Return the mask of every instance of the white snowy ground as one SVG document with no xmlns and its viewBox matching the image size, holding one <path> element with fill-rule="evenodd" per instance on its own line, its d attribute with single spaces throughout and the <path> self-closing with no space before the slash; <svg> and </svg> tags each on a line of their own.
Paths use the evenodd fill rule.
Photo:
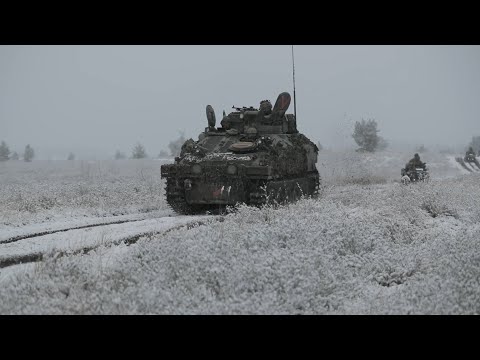
<svg viewBox="0 0 480 360">
<path fill-rule="evenodd" d="M 322 152 L 318 163 L 324 186 L 320 199 L 306 199 L 278 209 L 241 207 L 218 222 L 219 217 L 169 217 L 162 196 L 152 195 L 149 205 L 152 218 L 136 222 L 70 231 L 0 245 L 0 258 L 38 252 L 44 253 L 43 261 L 0 268 L 0 314 L 38 313 L 45 314 L 323 314 L 480 314 L 480 173 L 465 174 L 443 154 L 422 154 L 422 160 L 427 162 L 433 179 L 430 183 L 405 186 L 398 183 L 400 169 L 412 155 L 386 152 L 372 155 Z M 50 211 L 58 221 L 64 212 L 69 220 L 79 221 L 83 210 L 93 219 L 96 204 L 81 210 L 60 201 L 58 208 L 44 209 L 38 206 L 40 216 L 18 209 L 15 218 L 15 203 L 1 204 L 0 214 L 11 213 L 8 222 L 0 221 L 0 239 L 6 238 L 22 221 L 27 224 L 19 229 L 41 223 L 46 226 L 55 226 L 44 214 Z M 141 184 L 129 162 L 124 162 L 115 176 L 121 184 L 126 179 L 123 191 L 128 194 L 128 186 Z M 142 201 L 149 197 L 138 192 L 139 200 L 132 195 L 125 203 L 129 216 L 142 213 Z M 99 213 L 112 215 L 121 205 L 121 194 Z M 57 188 L 64 198 L 73 199 L 62 188 L 62 170 L 59 164 Z M 33 194 L 35 173 L 24 183 Z M 75 177 L 63 181 L 68 189 L 75 189 Z M 106 198 L 118 196 L 105 185 Z M 54 194 L 40 187 L 38 192 L 48 197 Z M 146 162 L 144 172 L 159 164 Z M 15 180 L 18 174 L 11 170 L 7 178 Z M 93 180 L 87 189 L 102 187 Z M 194 226 L 182 226 L 196 221 L 202 222 Z M 133 243 L 121 241 L 136 237 Z M 106 170 L 103 179 L 112 177 Z M 88 253 L 77 250 L 88 247 Z M 2 188 L 0 196 L 6 196 Z"/>
<path fill-rule="evenodd" d="M 164 196 L 164 184 L 160 177 L 160 166 L 163 161 L 141 160 L 118 160 L 114 161 L 35 161 L 31 163 L 16 161 L 0 162 L 0 233 L 16 227 L 23 231 L 25 226 L 66 222 L 94 221 L 99 218 L 144 213 L 168 209 Z"/>
</svg>

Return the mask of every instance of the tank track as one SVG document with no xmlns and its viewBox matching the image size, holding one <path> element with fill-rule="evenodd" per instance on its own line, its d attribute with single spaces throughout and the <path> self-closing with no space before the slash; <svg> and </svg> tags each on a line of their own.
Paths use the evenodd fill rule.
<svg viewBox="0 0 480 360">
<path fill-rule="evenodd" d="M 269 182 L 260 182 L 255 185 L 253 190 L 250 194 L 250 200 L 249 205 L 261 206 L 270 203 L 282 204 L 299 200 L 303 196 L 316 198 L 319 196 L 320 188 L 320 178 L 318 172 L 301 178 Z M 298 187 L 297 183 L 305 180 L 306 177 L 310 183 L 307 188 L 313 189 L 310 191 L 305 191 L 305 192 Z M 290 183 L 285 188 L 285 182 Z"/>
<path fill-rule="evenodd" d="M 180 185 L 175 178 L 169 178 L 166 182 L 166 187 L 165 187 L 167 202 L 174 212 L 184 215 L 190 215 L 195 213 L 195 208 L 186 203 L 184 192 L 183 184 Z"/>
<path fill-rule="evenodd" d="M 261 206 L 268 203 L 275 204 L 283 204 L 297 201 L 303 196 L 316 198 L 319 194 L 320 184 L 320 179 L 318 172 L 314 174 L 310 174 L 306 177 L 309 184 L 306 186 L 312 190 L 304 192 L 295 184 L 299 181 L 305 181 L 305 177 L 296 179 L 277 181 L 259 181 L 255 183 L 250 183 L 250 189 L 248 205 L 257 206 Z M 184 215 L 193 215 L 208 211 L 214 214 L 222 214 L 226 212 L 226 206 L 213 205 L 209 206 L 189 205 L 186 201 L 184 193 L 183 181 L 178 181 L 174 178 L 167 179 L 165 190 L 168 204 L 174 212 Z M 284 182 L 290 182 L 290 186 L 285 189 Z"/>
<path fill-rule="evenodd" d="M 175 178 L 169 178 L 166 183 L 167 183 L 165 188 L 167 201 L 168 204 L 171 209 L 178 214 L 185 215 L 194 215 L 208 212 L 212 214 L 224 214 L 226 211 L 226 206 L 212 205 L 191 205 L 187 203 L 185 197 L 185 193 L 182 180 L 177 182 Z"/>
</svg>

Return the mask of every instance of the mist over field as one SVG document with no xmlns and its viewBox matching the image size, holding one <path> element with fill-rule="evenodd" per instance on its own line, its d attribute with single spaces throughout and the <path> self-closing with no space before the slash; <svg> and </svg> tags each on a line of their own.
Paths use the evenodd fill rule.
<svg viewBox="0 0 480 360">
<path fill-rule="evenodd" d="M 293 96 L 291 46 L 246 46 L 0 46 L 0 140 L 6 141 L 12 151 L 22 152 L 27 143 L 35 149 L 37 159 L 66 159 L 70 151 L 80 159 L 111 159 L 118 149 L 130 157 L 134 143 L 142 142 L 148 155 L 154 157 L 182 132 L 195 140 L 206 125 L 205 105 L 212 105 L 219 121 L 223 110 L 230 112 L 232 106 L 256 106 L 264 99 L 275 100 L 279 93 L 288 90 Z M 473 135 L 480 134 L 480 104 L 477 99 L 480 89 L 480 46 L 308 46 L 295 46 L 297 113 L 299 130 L 332 150 L 356 147 L 351 135 L 355 121 L 372 118 L 378 122 L 380 133 L 391 145 L 410 151 L 422 144 L 429 148 L 438 145 L 462 151 Z"/>
</svg>

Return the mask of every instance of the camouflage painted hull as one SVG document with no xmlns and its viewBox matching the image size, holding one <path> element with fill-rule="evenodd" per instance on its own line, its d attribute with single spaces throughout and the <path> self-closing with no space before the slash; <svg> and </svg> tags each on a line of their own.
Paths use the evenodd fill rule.
<svg viewBox="0 0 480 360">
<path fill-rule="evenodd" d="M 249 107 L 237 108 L 228 115 L 224 112 L 220 127 L 215 128 L 215 113 L 209 104 L 206 109 L 208 126 L 203 133 L 199 134 L 199 140 L 188 139 L 183 145 L 179 156 L 175 158 L 175 164 L 161 165 L 161 176 L 167 181 L 166 192 L 167 201 L 176 213 L 185 214 L 200 213 L 209 210 L 214 211 L 241 203 L 249 205 L 261 205 L 269 203 L 284 203 L 297 200 L 303 196 L 310 196 L 318 194 L 320 178 L 316 166 L 318 158 L 318 147 L 304 135 L 297 130 L 295 114 L 285 114 L 291 100 L 289 93 L 280 93 L 272 110 L 270 101 L 262 101 L 260 109 Z"/>
<path fill-rule="evenodd" d="M 175 212 L 182 214 L 196 214 L 208 211 L 214 212 L 218 210 L 223 210 L 228 206 L 233 206 L 240 203 L 256 206 L 271 204 L 283 204 L 296 201 L 301 198 L 318 195 L 320 180 L 318 172 L 313 172 L 302 177 L 272 180 L 262 179 L 251 179 L 244 177 L 236 177 L 210 182 L 200 179 L 179 177 L 167 178 L 166 194 L 168 203 Z"/>
</svg>

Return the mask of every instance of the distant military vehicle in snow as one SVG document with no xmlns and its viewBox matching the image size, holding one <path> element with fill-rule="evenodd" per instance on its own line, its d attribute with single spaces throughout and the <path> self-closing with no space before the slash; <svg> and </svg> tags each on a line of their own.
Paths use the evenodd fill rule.
<svg viewBox="0 0 480 360">
<path fill-rule="evenodd" d="M 426 165 L 426 163 L 421 161 L 418 153 L 415 153 L 413 158 L 404 166 L 406 167 L 401 169 L 401 174 L 402 178 L 401 179 L 402 183 L 406 184 L 412 182 L 424 182 L 429 180 L 429 174 Z"/>
<path fill-rule="evenodd" d="M 476 155 L 472 147 L 470 147 L 467 151 L 465 157 L 464 156 L 464 161 L 468 163 L 476 170 L 480 170 L 480 164 L 477 159 L 476 156 Z"/>
<path fill-rule="evenodd" d="M 413 182 L 413 183 L 418 182 L 427 182 L 430 178 L 428 171 L 426 167 L 422 168 L 416 168 L 412 169 L 412 168 L 407 169 L 403 168 L 401 171 L 401 176 L 402 176 L 401 180 L 403 184 L 407 184 Z"/>
<path fill-rule="evenodd" d="M 476 157 L 475 153 L 472 147 L 470 147 L 467 151 L 464 158 L 457 157 L 456 160 L 462 167 L 471 172 L 476 171 L 480 171 L 480 164 Z"/>
<path fill-rule="evenodd" d="M 174 164 L 161 165 L 161 176 L 166 179 L 166 195 L 168 204 L 179 214 L 193 214 L 237 204 L 261 205 L 270 202 L 284 203 L 297 200 L 302 196 L 314 196 L 318 194 L 320 180 L 319 173 L 316 167 L 318 151 L 318 147 L 297 129 L 295 114 L 285 114 L 291 102 L 291 96 L 285 92 L 279 95 L 274 106 L 267 100 L 261 101 L 259 109 L 252 107 L 232 107 L 236 110 L 226 115 L 224 110 L 220 128 L 216 126 L 216 118 L 214 110 L 209 104 L 206 108 L 208 126 L 199 136 L 199 140 L 188 139 L 183 145 L 180 156 L 175 158 Z"/>
</svg>

